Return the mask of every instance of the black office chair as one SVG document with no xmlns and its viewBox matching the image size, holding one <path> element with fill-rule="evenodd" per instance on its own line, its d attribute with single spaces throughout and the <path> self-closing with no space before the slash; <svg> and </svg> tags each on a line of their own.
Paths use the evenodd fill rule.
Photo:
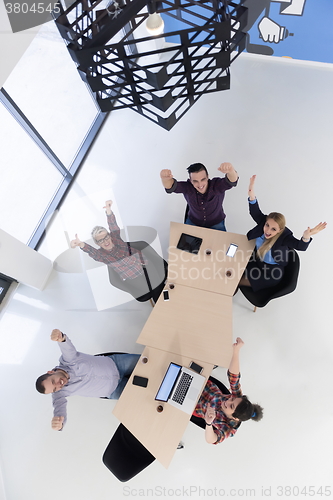
<svg viewBox="0 0 333 500">
<path fill-rule="evenodd" d="M 133 297 L 140 302 L 144 302 L 152 299 L 156 302 L 164 287 L 165 282 L 167 278 L 168 268 L 167 262 L 145 241 L 136 241 L 128 243 L 131 247 L 143 252 L 143 256 L 147 258 L 153 267 L 153 271 L 159 276 L 160 282 L 155 288 L 152 288 L 149 278 L 148 272 L 145 272 L 149 292 L 138 297 Z M 108 268 L 109 280 L 111 284 L 117 288 L 130 293 L 128 287 L 128 283 L 123 281 L 115 270 L 111 266 L 107 266 Z M 161 264 L 161 258 L 163 261 L 163 268 Z"/>
<path fill-rule="evenodd" d="M 135 437 L 123 424 L 120 424 L 107 447 L 103 455 L 102 460 L 104 464 L 115 476 L 120 481 L 125 482 L 131 479 L 152 463 L 156 459 Z"/>
<path fill-rule="evenodd" d="M 189 205 L 187 204 L 186 206 L 184 218 L 184 224 L 186 223 L 186 219 L 188 218 L 189 209 Z"/>
<path fill-rule="evenodd" d="M 278 298 L 291 293 L 296 289 L 300 267 L 300 260 L 297 252 L 293 249 L 289 249 L 289 259 L 287 264 L 284 269 L 284 273 L 282 279 L 276 286 L 255 292 L 251 287 L 239 286 L 239 288 L 248 301 L 255 306 L 253 311 L 255 312 L 257 307 L 265 307 L 269 301 L 273 299 Z"/>
<path fill-rule="evenodd" d="M 95 356 L 108 356 L 116 354 L 126 354 L 128 353 L 118 352 L 108 352 L 106 353 L 101 353 L 93 355 Z"/>
<path fill-rule="evenodd" d="M 210 376 L 209 380 L 216 385 L 217 385 L 223 394 L 230 394 L 230 392 L 224 384 L 219 380 L 214 377 Z M 203 418 L 192 415 L 190 419 L 191 422 L 200 427 L 204 429 L 205 429 L 206 425 L 205 421 Z"/>
</svg>

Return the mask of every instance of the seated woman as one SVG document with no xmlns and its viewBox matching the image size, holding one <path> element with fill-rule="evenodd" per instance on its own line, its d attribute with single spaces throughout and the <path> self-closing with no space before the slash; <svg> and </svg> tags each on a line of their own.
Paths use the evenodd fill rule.
<svg viewBox="0 0 333 500">
<path fill-rule="evenodd" d="M 309 227 L 305 230 L 300 240 L 294 237 L 292 231 L 286 227 L 285 218 L 282 214 L 276 212 L 272 212 L 268 215 L 264 215 L 261 211 L 254 192 L 255 175 L 253 175 L 250 180 L 248 195 L 249 195 L 249 206 L 250 214 L 257 224 L 256 226 L 247 233 L 247 240 L 256 239 L 256 246 L 252 256 L 240 281 L 239 285 L 244 286 L 250 286 L 255 291 L 275 286 L 281 281 L 284 272 L 284 268 L 288 263 L 289 249 L 293 248 L 297 250 L 305 251 L 312 240 L 312 236 L 323 230 L 326 226 L 326 222 L 320 223 L 312 229 Z"/>
<path fill-rule="evenodd" d="M 218 444 L 228 437 L 232 437 L 236 432 L 242 421 L 251 419 L 257 421 L 261 419 L 263 415 L 263 409 L 259 405 L 251 403 L 246 396 L 242 394 L 240 383 L 239 356 L 239 352 L 244 343 L 241 338 L 238 337 L 233 345 L 233 353 L 228 372 L 231 394 L 227 395 L 223 394 L 217 386 L 212 381 L 208 380 L 195 409 L 193 415 L 203 418 L 206 424 L 205 431 L 205 438 L 208 443 L 214 444 Z"/>
<path fill-rule="evenodd" d="M 167 264 L 147 243 L 143 242 L 128 243 L 123 241 L 120 235 L 120 230 L 117 224 L 114 214 L 111 209 L 112 204 L 112 200 L 108 200 L 105 204 L 109 233 L 106 228 L 99 226 L 94 227 L 91 234 L 94 241 L 100 248 L 98 249 L 80 240 L 77 234 L 74 240 L 71 241 L 71 247 L 74 248 L 78 247 L 96 261 L 105 263 L 109 268 L 109 275 L 112 285 L 131 294 L 136 299 L 140 301 L 152 299 L 156 302 L 160 294 L 163 289 L 167 274 Z"/>
</svg>

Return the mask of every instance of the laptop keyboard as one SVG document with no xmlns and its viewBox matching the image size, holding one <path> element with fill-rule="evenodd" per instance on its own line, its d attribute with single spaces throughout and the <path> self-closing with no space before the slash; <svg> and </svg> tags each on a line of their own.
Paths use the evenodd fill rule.
<svg viewBox="0 0 333 500">
<path fill-rule="evenodd" d="M 193 379 L 193 376 L 192 376 L 187 373 L 182 373 L 181 377 L 178 384 L 173 396 L 172 395 L 172 400 L 180 404 L 182 404 L 185 398 L 190 386 Z"/>
</svg>

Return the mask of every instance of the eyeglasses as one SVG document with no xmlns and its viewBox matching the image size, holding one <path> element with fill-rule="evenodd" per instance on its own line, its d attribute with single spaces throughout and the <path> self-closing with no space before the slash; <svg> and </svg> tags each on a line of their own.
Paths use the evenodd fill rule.
<svg viewBox="0 0 333 500">
<path fill-rule="evenodd" d="M 110 237 L 110 234 L 107 234 L 105 237 L 99 240 L 96 240 L 96 243 L 100 245 L 101 244 L 102 244 L 107 241 Z"/>
</svg>

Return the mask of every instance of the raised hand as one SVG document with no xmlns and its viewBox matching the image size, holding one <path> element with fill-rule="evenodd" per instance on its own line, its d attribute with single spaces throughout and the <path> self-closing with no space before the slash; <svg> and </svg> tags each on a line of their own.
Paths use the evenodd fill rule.
<svg viewBox="0 0 333 500">
<path fill-rule="evenodd" d="M 162 171 L 161 169 L 160 176 L 162 180 L 165 179 L 171 179 L 173 178 L 172 171 L 168 169 L 163 169 Z"/>
<path fill-rule="evenodd" d="M 163 169 L 162 171 L 161 169 L 160 175 L 163 185 L 166 189 L 170 189 L 172 186 L 174 181 L 173 180 L 173 176 L 171 170 L 167 169 Z"/>
<path fill-rule="evenodd" d="M 62 342 L 64 338 L 62 332 L 58 329 L 53 329 L 51 335 L 51 340 L 53 341 Z"/>
<path fill-rule="evenodd" d="M 84 245 L 84 242 L 83 242 L 79 239 L 77 233 L 75 236 L 75 240 L 74 238 L 70 243 L 71 248 L 81 247 L 81 249 Z"/>
<path fill-rule="evenodd" d="M 256 199 L 255 193 L 254 192 L 254 188 L 256 177 L 256 175 L 253 175 L 250 179 L 250 181 L 248 191 L 248 197 L 252 200 Z"/>
<path fill-rule="evenodd" d="M 239 337 L 237 337 L 236 340 L 236 342 L 232 345 L 234 349 L 239 349 L 244 345 L 244 341 Z"/>
<path fill-rule="evenodd" d="M 326 222 L 320 222 L 318 225 L 311 229 L 309 226 L 304 232 L 303 235 L 303 239 L 308 240 L 314 235 L 326 228 L 327 224 Z"/>
<path fill-rule="evenodd" d="M 63 426 L 64 418 L 63 416 L 56 416 L 52 418 L 51 425 L 52 429 L 57 431 L 61 430 Z"/>
<path fill-rule="evenodd" d="M 220 171 L 223 173 L 227 174 L 228 173 L 234 172 L 234 168 L 232 164 L 227 162 L 224 162 L 223 164 L 222 162 L 218 169 Z"/>
<path fill-rule="evenodd" d="M 225 163 L 221 163 L 220 167 L 217 169 L 221 172 L 224 173 L 230 182 L 236 182 L 238 179 L 238 175 L 232 164 L 227 162 L 223 162 Z"/>
<path fill-rule="evenodd" d="M 111 208 L 111 207 L 113 203 L 113 201 L 112 200 L 108 200 L 105 202 L 105 206 L 103 207 L 106 211 L 107 214 L 110 215 L 112 211 Z"/>
</svg>

